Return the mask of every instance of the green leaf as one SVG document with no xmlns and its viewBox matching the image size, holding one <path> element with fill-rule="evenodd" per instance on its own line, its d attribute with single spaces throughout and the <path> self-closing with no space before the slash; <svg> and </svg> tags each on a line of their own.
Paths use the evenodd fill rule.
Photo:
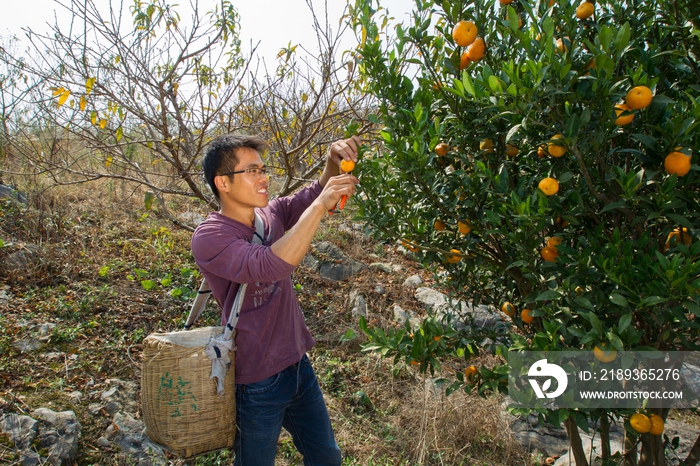
<svg viewBox="0 0 700 466">
<path fill-rule="evenodd" d="M 609 297 L 610 301 L 614 304 L 618 306 L 624 307 L 628 307 L 629 303 L 625 297 L 621 295 L 616 293 L 612 293 Z"/>
<path fill-rule="evenodd" d="M 582 307 L 591 311 L 594 311 L 595 309 L 591 302 L 586 298 L 584 297 L 577 297 L 574 301 L 575 303 L 581 307 Z"/>
<path fill-rule="evenodd" d="M 632 315 L 630 314 L 626 314 L 622 316 L 621 317 L 618 324 L 618 331 L 621 335 L 630 325 L 632 320 Z"/>
<path fill-rule="evenodd" d="M 521 127 L 521 124 L 517 124 L 511 127 L 506 135 L 505 142 L 508 143 L 518 131 Z"/>
<path fill-rule="evenodd" d="M 141 283 L 142 288 L 147 291 L 150 291 L 156 288 L 157 288 L 157 283 L 153 280 L 147 279 L 149 280 L 142 280 Z"/>
<path fill-rule="evenodd" d="M 656 305 L 663 303 L 667 301 L 667 298 L 665 298 L 658 296 L 651 296 L 646 298 L 642 301 L 643 308 L 644 307 L 648 307 Z"/>
<path fill-rule="evenodd" d="M 561 294 L 559 292 L 550 290 L 551 291 L 546 291 L 537 296 L 538 297 L 534 300 L 537 301 L 557 300 L 561 298 Z"/>
</svg>

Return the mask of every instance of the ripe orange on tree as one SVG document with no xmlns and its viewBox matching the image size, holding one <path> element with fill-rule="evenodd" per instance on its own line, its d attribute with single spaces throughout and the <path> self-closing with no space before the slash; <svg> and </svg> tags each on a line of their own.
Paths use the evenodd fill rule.
<svg viewBox="0 0 700 466">
<path fill-rule="evenodd" d="M 614 123 L 621 126 L 626 125 L 632 122 L 635 116 L 633 112 L 623 116 L 623 113 L 632 111 L 627 104 L 623 103 L 615 106 L 615 112 L 617 117 Z"/>
<path fill-rule="evenodd" d="M 645 414 L 639 413 L 634 413 L 630 418 L 630 426 L 637 432 L 643 434 L 648 433 L 651 429 L 652 425 L 650 419 Z"/>
<path fill-rule="evenodd" d="M 451 249 L 450 252 L 452 254 L 447 254 L 445 260 L 449 263 L 454 264 L 459 262 L 462 260 L 461 251 L 457 249 Z"/>
<path fill-rule="evenodd" d="M 549 246 L 545 246 L 545 247 L 541 249 L 540 253 L 542 258 L 547 262 L 555 262 L 555 261 L 558 256 L 558 252 L 556 249 Z"/>
<path fill-rule="evenodd" d="M 653 435 L 661 435 L 664 430 L 665 423 L 662 417 L 661 417 L 656 414 L 650 414 L 649 419 L 650 419 L 651 427 L 649 433 Z"/>
<path fill-rule="evenodd" d="M 539 146 L 537 150 L 537 153 L 538 157 L 543 158 L 545 158 L 547 154 L 547 150 L 546 150 L 545 146 Z"/>
<path fill-rule="evenodd" d="M 651 103 L 652 99 L 652 91 L 648 87 L 644 86 L 636 86 L 629 91 L 626 96 L 625 101 L 628 106 L 632 109 L 642 109 L 646 107 Z"/>
<path fill-rule="evenodd" d="M 673 151 L 666 156 L 664 162 L 664 167 L 667 172 L 672 175 L 675 174 L 680 177 L 686 175 L 690 171 L 691 165 L 691 157 L 684 154 L 684 153 L 677 151 Z"/>
<path fill-rule="evenodd" d="M 687 228 L 683 227 L 684 228 L 677 228 L 670 232 L 667 237 L 666 246 L 666 250 L 671 246 L 672 240 L 675 244 L 679 244 L 690 245 L 692 242 L 692 238 Z"/>
<path fill-rule="evenodd" d="M 554 134 L 551 138 L 548 144 L 547 150 L 551 156 L 556 157 L 560 157 L 564 155 L 568 150 L 562 145 L 558 145 L 555 141 L 563 138 L 563 134 Z"/>
<path fill-rule="evenodd" d="M 595 9 L 594 4 L 588 1 L 585 1 L 579 5 L 576 10 L 576 17 L 581 20 L 585 20 L 589 18 L 593 15 Z"/>
<path fill-rule="evenodd" d="M 568 52 L 568 47 L 564 41 L 564 39 L 569 40 L 568 37 L 563 38 L 565 39 L 559 38 L 556 41 L 556 46 L 557 50 L 561 53 L 565 53 Z"/>
<path fill-rule="evenodd" d="M 507 5 L 512 3 L 514 1 L 512 0 L 499 0 L 502 5 Z"/>
<path fill-rule="evenodd" d="M 602 342 L 594 347 L 593 353 L 595 358 L 600 361 L 605 363 L 610 362 L 616 359 L 617 354 L 616 350 L 610 348 L 607 342 Z"/>
<path fill-rule="evenodd" d="M 479 375 L 479 371 L 478 370 L 475 366 L 471 365 L 464 370 L 464 374 L 466 379 L 469 383 L 474 383 L 477 379 Z"/>
<path fill-rule="evenodd" d="M 442 142 L 442 143 L 437 144 L 434 149 L 435 152 L 437 156 L 442 156 L 446 155 L 449 150 L 449 145 L 446 143 Z"/>
<path fill-rule="evenodd" d="M 486 138 L 480 142 L 479 149 L 491 153 L 493 152 L 494 143 L 492 139 L 488 138 Z"/>
<path fill-rule="evenodd" d="M 446 228 L 446 223 L 440 220 L 436 220 L 433 225 L 434 229 L 438 231 L 444 231 Z"/>
<path fill-rule="evenodd" d="M 452 36 L 456 44 L 462 47 L 466 47 L 472 44 L 475 40 L 479 31 L 476 26 L 473 22 L 464 20 L 457 23 L 454 27 L 452 32 Z"/>
<path fill-rule="evenodd" d="M 469 45 L 467 49 L 468 56 L 471 61 L 477 61 L 483 58 L 485 54 L 485 42 L 481 37 L 477 37 L 472 44 Z"/>
<path fill-rule="evenodd" d="M 548 247 L 553 248 L 556 250 L 557 246 L 562 243 L 563 239 L 557 236 L 553 236 L 548 239 L 547 244 Z"/>
<path fill-rule="evenodd" d="M 468 220 L 458 221 L 458 229 L 459 233 L 463 236 L 468 234 L 470 233 L 472 229 L 469 221 Z"/>
<path fill-rule="evenodd" d="M 515 314 L 516 310 L 514 306 L 509 302 L 505 302 L 501 307 L 502 312 L 508 316 L 512 318 Z"/>
<path fill-rule="evenodd" d="M 559 184 L 557 180 L 551 177 L 547 177 L 539 181 L 538 188 L 543 191 L 545 195 L 549 196 L 553 195 L 557 193 L 559 189 Z"/>
<path fill-rule="evenodd" d="M 506 156 L 511 157 L 515 157 L 519 153 L 519 149 L 515 146 L 510 144 L 506 144 L 505 152 Z"/>
<path fill-rule="evenodd" d="M 531 314 L 531 310 L 529 309 L 524 309 L 521 313 L 521 318 L 523 322 L 529 324 L 533 322 L 534 318 Z"/>
<path fill-rule="evenodd" d="M 471 62 L 469 55 L 467 51 L 466 51 L 464 52 L 463 52 L 460 58 L 460 70 L 463 70 L 467 68 Z"/>
</svg>

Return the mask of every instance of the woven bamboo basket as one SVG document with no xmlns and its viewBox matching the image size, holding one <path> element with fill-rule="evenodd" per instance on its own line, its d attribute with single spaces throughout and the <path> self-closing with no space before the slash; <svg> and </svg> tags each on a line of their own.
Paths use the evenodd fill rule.
<svg viewBox="0 0 700 466">
<path fill-rule="evenodd" d="M 182 457 L 190 457 L 201 453 L 233 447 L 236 425 L 235 386 L 235 373 L 234 358 L 231 354 L 232 363 L 225 379 L 225 393 L 222 397 L 217 394 L 215 379 L 210 379 L 211 361 L 204 352 L 205 347 L 212 337 L 223 332 L 223 327 L 209 327 L 193 330 L 151 334 L 143 341 L 143 357 L 141 383 L 141 397 L 147 436 L 153 441 L 165 446 Z"/>
</svg>

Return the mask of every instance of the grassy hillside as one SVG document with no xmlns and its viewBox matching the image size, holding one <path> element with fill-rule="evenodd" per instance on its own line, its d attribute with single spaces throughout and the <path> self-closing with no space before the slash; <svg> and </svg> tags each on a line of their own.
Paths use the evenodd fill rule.
<svg viewBox="0 0 700 466">
<path fill-rule="evenodd" d="M 149 332 L 181 329 L 199 278 L 189 250 L 190 231 L 174 227 L 143 207 L 143 194 L 126 186 L 103 182 L 40 190 L 34 186 L 19 186 L 29 196 L 29 205 L 0 200 L 0 289 L 12 298 L 0 302 L 0 413 L 28 413 L 42 406 L 58 411 L 73 409 L 83 427 L 78 465 L 106 465 L 129 464 L 128 460 L 109 448 L 98 447 L 97 441 L 111 423 L 110 416 L 91 416 L 87 409 L 111 378 L 139 381 L 140 343 Z M 391 245 L 370 243 L 359 230 L 351 229 L 351 210 L 326 219 L 318 238 L 334 243 L 354 259 L 367 263 L 383 262 L 401 266 L 399 272 L 388 274 L 372 267 L 346 282 L 327 282 L 312 270 L 300 265 L 293 277 L 307 322 L 318 344 L 310 353 L 334 421 L 336 433 L 348 465 L 469 464 L 501 465 L 530 463 L 528 457 L 514 442 L 499 409 L 500 399 L 485 400 L 457 393 L 447 398 L 426 388 L 425 382 L 411 367 L 390 368 L 384 361 L 359 351 L 363 338 L 348 308 L 349 294 L 354 290 L 364 293 L 368 306 L 368 320 L 376 325 L 393 325 L 393 304 L 420 312 L 411 291 L 402 285 L 406 277 L 419 273 L 428 284 L 432 277 Z M 278 464 L 302 464 L 289 437 L 281 437 Z M 231 458 L 224 452 L 186 461 L 172 457 L 172 464 L 230 464 Z M 0 464 L 13 464 L 17 458 L 8 439 L 0 439 Z M 174 211 L 206 214 L 206 209 L 179 201 L 169 207 Z M 199 325 L 216 324 L 218 311 L 212 299 Z M 19 256 L 28 262 L 17 269 L 9 266 Z M 21 351 L 23 344 L 34 340 L 38 349 Z M 72 401 L 68 394 L 78 391 L 84 395 L 79 402 Z M 42 323 L 50 323 L 41 339 L 36 337 Z M 357 336 L 347 342 L 342 338 L 352 328 Z"/>
</svg>

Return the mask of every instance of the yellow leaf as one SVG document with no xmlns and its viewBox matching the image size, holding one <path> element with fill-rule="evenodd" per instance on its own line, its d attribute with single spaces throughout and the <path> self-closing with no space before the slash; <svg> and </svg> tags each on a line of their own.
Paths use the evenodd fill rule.
<svg viewBox="0 0 700 466">
<path fill-rule="evenodd" d="M 105 167 L 108 168 L 109 168 L 112 163 L 113 159 L 112 156 L 107 156 L 107 157 L 104 162 Z"/>
<path fill-rule="evenodd" d="M 58 100 L 58 107 L 60 107 L 65 104 L 65 103 L 70 96 L 71 95 L 70 90 L 66 89 L 65 88 L 63 92 L 60 96 Z"/>
<path fill-rule="evenodd" d="M 88 94 L 88 96 L 91 92 L 95 82 L 96 82 L 96 78 L 95 77 L 91 77 L 86 80 L 85 86 L 86 94 Z"/>
<path fill-rule="evenodd" d="M 60 87 L 58 88 L 53 88 L 53 96 L 57 96 L 63 94 L 63 93 L 65 90 L 65 88 L 64 87 Z"/>
<path fill-rule="evenodd" d="M 99 121 L 99 125 L 101 129 L 103 129 L 105 128 L 107 124 L 107 120 L 105 119 L 100 119 Z"/>
<path fill-rule="evenodd" d="M 304 93 L 302 93 L 301 98 L 302 102 L 305 103 L 307 102 L 308 98 L 308 94 Z"/>
<path fill-rule="evenodd" d="M 93 111 L 91 114 L 91 122 L 94 126 L 96 124 L 97 120 L 97 112 Z"/>
<path fill-rule="evenodd" d="M 79 103 L 79 107 L 81 111 L 84 111 L 86 107 L 86 103 L 87 103 L 85 96 L 81 96 Z"/>
</svg>

